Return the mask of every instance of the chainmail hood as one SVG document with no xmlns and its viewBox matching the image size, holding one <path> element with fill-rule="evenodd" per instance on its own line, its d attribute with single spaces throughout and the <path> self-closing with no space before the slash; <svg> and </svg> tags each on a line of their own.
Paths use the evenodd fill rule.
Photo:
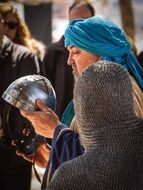
<svg viewBox="0 0 143 190">
<path fill-rule="evenodd" d="M 75 106 L 76 120 L 81 140 L 81 142 L 86 149 L 94 148 L 94 146 L 105 146 L 107 149 L 106 144 L 109 148 L 109 144 L 116 144 L 112 141 L 119 139 L 123 142 L 127 132 L 127 130 L 131 132 L 133 128 L 138 122 L 135 113 L 134 108 L 133 91 L 130 78 L 128 72 L 120 65 L 110 62 L 105 61 L 101 61 L 88 67 L 81 75 L 77 81 L 75 85 L 74 96 L 75 101 L 74 102 Z"/>
<path fill-rule="evenodd" d="M 143 120 L 139 119 L 135 114 L 133 96 L 133 91 L 130 78 L 127 72 L 120 65 L 109 62 L 99 62 L 90 66 L 83 72 L 75 84 L 74 95 L 75 113 L 81 141 L 85 149 L 85 153 L 82 155 L 61 165 L 57 170 L 50 183 L 47 190 L 123 190 L 143 190 Z"/>
</svg>

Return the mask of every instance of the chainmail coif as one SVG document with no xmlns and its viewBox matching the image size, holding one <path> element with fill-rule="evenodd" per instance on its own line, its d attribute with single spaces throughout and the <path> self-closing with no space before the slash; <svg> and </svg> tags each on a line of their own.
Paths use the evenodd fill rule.
<svg viewBox="0 0 143 190">
<path fill-rule="evenodd" d="M 123 67 L 117 64 L 109 62 L 98 62 L 88 67 L 81 75 L 75 84 L 74 97 L 76 120 L 79 132 L 81 142 L 85 149 L 85 154 L 63 164 L 58 169 L 52 179 L 47 189 L 50 190 L 143 190 L 143 120 L 137 117 L 134 110 L 133 91 L 129 75 L 123 68 Z"/>
</svg>

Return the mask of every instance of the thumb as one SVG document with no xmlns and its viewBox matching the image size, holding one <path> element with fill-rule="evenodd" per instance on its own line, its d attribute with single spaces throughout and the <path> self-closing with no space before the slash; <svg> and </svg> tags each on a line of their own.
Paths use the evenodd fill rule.
<svg viewBox="0 0 143 190">
<path fill-rule="evenodd" d="M 36 99 L 36 104 L 40 110 L 45 112 L 48 111 L 49 107 L 43 103 L 40 99 Z"/>
</svg>

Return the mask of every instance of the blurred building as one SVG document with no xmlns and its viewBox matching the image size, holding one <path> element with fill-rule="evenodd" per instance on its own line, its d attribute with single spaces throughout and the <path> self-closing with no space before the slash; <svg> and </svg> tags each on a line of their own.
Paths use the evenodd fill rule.
<svg viewBox="0 0 143 190">
<path fill-rule="evenodd" d="M 52 42 L 52 5 L 51 3 L 47 3 L 47 4 L 31 5 L 25 5 L 24 7 L 25 21 L 29 27 L 32 34 L 34 38 L 38 39 L 38 40 L 43 42 L 47 45 Z"/>
</svg>

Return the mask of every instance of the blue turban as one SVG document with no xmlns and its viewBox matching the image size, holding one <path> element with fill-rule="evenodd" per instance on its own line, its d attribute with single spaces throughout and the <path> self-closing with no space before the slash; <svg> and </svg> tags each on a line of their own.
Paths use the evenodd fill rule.
<svg viewBox="0 0 143 190">
<path fill-rule="evenodd" d="M 64 35 L 65 37 L 65 45 L 66 47 L 72 45 L 79 48 L 91 53 L 101 56 L 101 59 L 109 61 L 113 61 L 121 65 L 128 70 L 129 73 L 134 76 L 134 77 L 141 88 L 143 91 L 143 70 L 137 60 L 134 54 L 131 50 L 131 45 L 127 39 L 125 32 L 119 27 L 110 20 L 111 19 L 96 16 L 86 19 L 78 19 L 70 21 L 68 25 Z"/>
</svg>

